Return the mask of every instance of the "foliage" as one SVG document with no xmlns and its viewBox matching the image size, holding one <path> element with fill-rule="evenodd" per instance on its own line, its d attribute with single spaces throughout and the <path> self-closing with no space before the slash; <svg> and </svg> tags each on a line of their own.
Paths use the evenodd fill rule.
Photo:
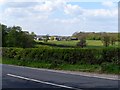
<svg viewBox="0 0 120 90">
<path fill-rule="evenodd" d="M 106 32 L 97 32 L 99 33 L 91 32 L 75 32 L 75 34 L 74 32 L 72 36 L 77 37 L 75 38 L 80 38 L 81 36 L 85 36 L 87 40 L 102 40 L 103 36 L 105 33 Z M 119 37 L 118 37 L 120 33 L 107 33 L 108 35 L 112 37 L 117 41 L 119 41 Z"/>
<path fill-rule="evenodd" d="M 105 62 L 101 64 L 101 71 L 107 73 L 112 73 L 119 74 L 120 72 L 119 68 L 120 70 L 120 66 L 112 63 L 106 62 Z"/>
<path fill-rule="evenodd" d="M 44 35 L 44 42 L 48 42 L 49 38 L 49 37 L 48 33 L 45 37 Z"/>
<path fill-rule="evenodd" d="M 21 60 L 27 60 L 28 62 L 33 61 L 41 61 L 53 63 L 53 64 L 58 63 L 65 63 L 74 64 L 78 63 L 93 64 L 100 64 L 104 62 L 108 62 L 116 64 L 119 63 L 120 59 L 119 61 L 118 55 L 120 50 L 120 48 L 112 48 L 96 49 L 83 49 L 79 48 L 74 49 L 70 48 L 72 49 L 65 49 L 55 48 L 51 49 L 47 48 L 25 48 L 27 49 L 19 48 L 3 48 L 3 57 L 9 58 L 13 58 Z"/>
<path fill-rule="evenodd" d="M 110 41 L 111 45 L 115 45 L 116 39 L 115 37 L 111 36 L 110 39 L 111 43 Z"/>
<path fill-rule="evenodd" d="M 54 36 L 51 36 L 50 39 L 51 40 L 53 41 L 54 40 Z"/>
<path fill-rule="evenodd" d="M 27 33 L 23 31 L 22 32 L 22 28 L 18 26 L 8 27 L 5 25 L 1 25 L 0 23 L 0 25 L 2 28 L 2 46 L 5 47 L 18 47 L 27 48 L 35 46 L 33 45 L 35 44 L 33 35 L 30 35 L 29 32 Z"/>
<path fill-rule="evenodd" d="M 110 45 L 110 36 L 106 34 L 105 33 L 102 37 L 102 41 L 104 46 L 107 47 Z"/>
<path fill-rule="evenodd" d="M 83 48 L 84 47 L 86 47 L 86 41 L 83 37 L 82 39 L 81 37 L 80 42 L 77 43 L 77 46 L 79 46 Z"/>
</svg>

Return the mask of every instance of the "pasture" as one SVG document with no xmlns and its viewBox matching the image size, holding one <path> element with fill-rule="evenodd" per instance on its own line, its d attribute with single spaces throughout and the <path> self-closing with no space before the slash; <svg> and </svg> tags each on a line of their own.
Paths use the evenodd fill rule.
<svg viewBox="0 0 120 90">
<path fill-rule="evenodd" d="M 80 41 L 78 40 L 64 41 L 53 41 L 49 40 L 48 42 L 39 41 L 40 42 L 42 42 L 46 44 L 44 45 L 37 44 L 37 47 L 47 47 L 45 48 L 49 47 L 50 48 L 52 44 L 53 46 L 51 47 L 57 46 L 61 46 L 59 45 L 63 46 L 61 45 L 66 46 L 66 49 L 68 45 L 68 49 L 70 47 L 76 47 L 76 44 Z M 86 40 L 86 42 L 87 46 L 84 48 L 104 48 L 104 46 L 101 40 Z M 115 45 L 112 46 L 111 44 L 109 47 L 118 47 L 118 42 L 116 42 Z M 38 42 L 38 41 L 37 41 L 37 42 Z"/>
</svg>

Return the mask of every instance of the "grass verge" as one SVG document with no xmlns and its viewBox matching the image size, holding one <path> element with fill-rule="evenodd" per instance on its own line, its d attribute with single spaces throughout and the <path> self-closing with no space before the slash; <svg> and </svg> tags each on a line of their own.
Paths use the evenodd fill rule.
<svg viewBox="0 0 120 90">
<path fill-rule="evenodd" d="M 76 71 L 87 72 L 103 73 L 110 74 L 120 74 L 120 66 L 109 63 L 105 63 L 101 65 L 96 65 L 82 64 L 74 64 L 76 65 L 67 64 L 63 63 L 65 64 L 60 64 L 58 65 L 54 63 L 41 62 L 39 61 L 40 62 L 36 61 L 28 61 L 30 62 L 21 60 L 9 59 L 3 58 L 2 61 L 3 64 L 9 64 L 21 66 L 25 66 L 37 68 L 45 68 L 49 69 L 62 70 Z"/>
<path fill-rule="evenodd" d="M 2 57 L 0 57 L 0 63 L 2 63 Z"/>
</svg>

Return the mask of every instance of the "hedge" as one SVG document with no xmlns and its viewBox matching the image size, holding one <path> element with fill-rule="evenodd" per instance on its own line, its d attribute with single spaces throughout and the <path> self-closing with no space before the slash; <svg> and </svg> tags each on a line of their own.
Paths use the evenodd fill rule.
<svg viewBox="0 0 120 90">
<path fill-rule="evenodd" d="M 74 48 L 75 49 L 71 48 L 67 49 L 68 48 L 52 48 L 54 49 L 46 48 L 23 48 L 25 49 L 21 48 L 3 48 L 3 50 L 2 54 L 4 58 L 11 58 L 19 60 L 24 60 L 29 62 L 34 61 L 38 61 L 38 62 L 40 61 L 54 63 L 65 63 L 74 64 L 78 63 L 95 64 L 100 64 L 106 62 L 113 63 L 117 64 L 120 63 L 120 58 L 117 56 L 120 56 L 120 48 L 108 48 L 94 49 L 90 49 Z"/>
</svg>

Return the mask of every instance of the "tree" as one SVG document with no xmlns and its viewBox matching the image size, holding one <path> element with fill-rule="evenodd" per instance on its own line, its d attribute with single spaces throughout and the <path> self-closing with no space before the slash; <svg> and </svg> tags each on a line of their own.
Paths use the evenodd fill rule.
<svg viewBox="0 0 120 90">
<path fill-rule="evenodd" d="M 81 48 L 86 47 L 86 39 L 85 38 L 81 38 L 80 40 L 81 41 L 77 43 L 77 46 L 80 46 Z"/>
<path fill-rule="evenodd" d="M 50 39 L 51 40 L 53 41 L 54 40 L 54 36 L 51 36 Z"/>
<path fill-rule="evenodd" d="M 3 44 L 1 45 L 4 47 L 19 47 L 26 48 L 33 47 L 35 43 L 34 40 L 34 38 L 28 33 L 23 32 L 21 27 L 18 26 L 8 27 L 5 25 L 1 25 L 2 29 L 2 37 L 3 35 L 2 40 Z"/>
<path fill-rule="evenodd" d="M 1 24 L 0 25 L 0 29 L 2 33 L 2 43 L 1 41 L 2 45 L 2 46 L 6 46 L 6 37 L 9 31 L 8 29 L 10 29 L 6 27 L 8 26 Z"/>
<path fill-rule="evenodd" d="M 49 38 L 49 37 L 48 33 L 45 37 L 44 42 L 48 42 Z"/>
<path fill-rule="evenodd" d="M 116 39 L 115 37 L 111 36 L 110 41 L 111 41 L 111 45 L 115 45 Z"/>
<path fill-rule="evenodd" d="M 105 33 L 102 37 L 102 41 L 104 46 L 107 47 L 110 45 L 110 36 L 106 34 Z"/>
<path fill-rule="evenodd" d="M 33 32 L 32 31 L 30 35 L 34 37 L 37 35 Z"/>
</svg>

